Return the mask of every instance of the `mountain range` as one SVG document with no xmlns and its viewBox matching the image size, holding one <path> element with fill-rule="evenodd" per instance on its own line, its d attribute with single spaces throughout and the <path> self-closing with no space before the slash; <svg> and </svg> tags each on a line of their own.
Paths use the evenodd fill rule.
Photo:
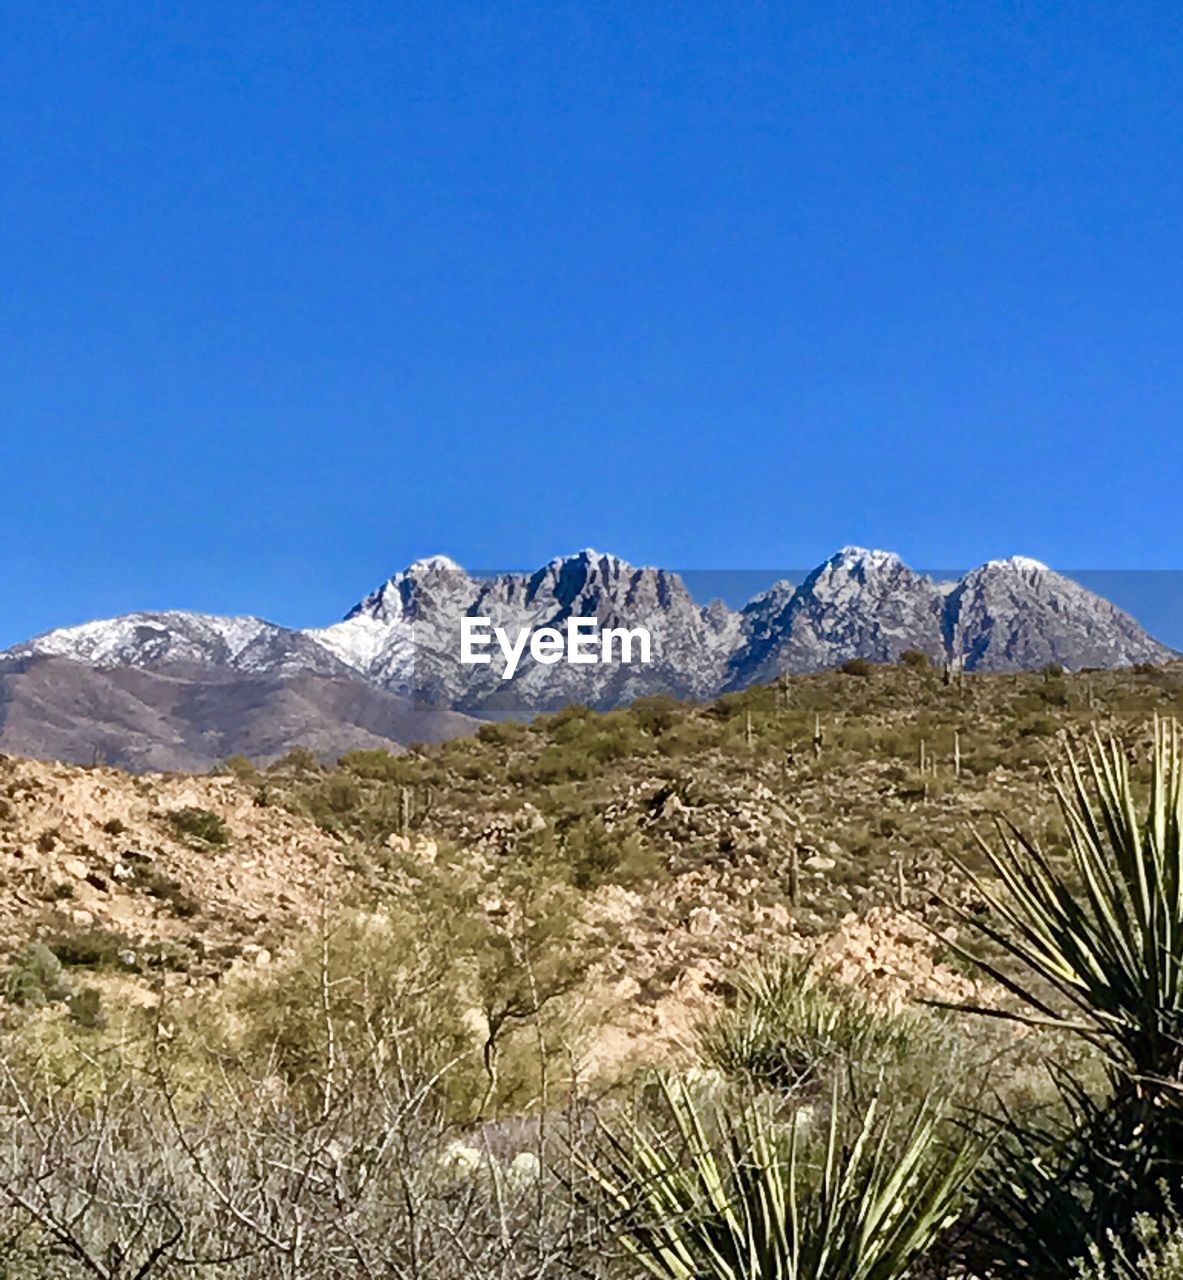
<svg viewBox="0 0 1183 1280">
<path fill-rule="evenodd" d="M 252 617 L 222 617 L 181 611 L 145 612 L 58 629 L 0 652 L 0 751 L 86 761 L 98 757 L 133 768 L 201 768 L 236 752 L 267 760 L 300 743 L 329 756 L 351 748 L 437 740 L 470 731 L 479 719 L 525 717 L 576 702 L 606 710 L 655 691 L 702 699 L 789 673 L 828 668 L 854 658 L 893 662 L 910 648 L 974 672 L 1030 669 L 1053 663 L 1072 669 L 1164 661 L 1176 655 L 1119 608 L 1037 561 L 1022 557 L 991 561 L 948 583 L 914 571 L 892 552 L 845 547 L 798 583 L 778 582 L 739 609 L 694 600 L 678 574 L 589 550 L 553 560 L 533 572 L 474 576 L 443 555 L 416 561 L 365 597 L 334 625 L 300 631 Z M 459 663 L 459 619 L 481 615 L 506 628 L 562 627 L 569 617 L 595 617 L 602 627 L 646 627 L 653 641 L 651 663 L 587 665 L 523 663 L 512 680 L 503 680 L 497 663 L 470 667 Z"/>
</svg>

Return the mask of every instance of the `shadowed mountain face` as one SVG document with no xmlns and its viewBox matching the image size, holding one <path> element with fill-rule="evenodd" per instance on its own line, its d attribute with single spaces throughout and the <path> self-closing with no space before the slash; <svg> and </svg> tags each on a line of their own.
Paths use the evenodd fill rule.
<svg viewBox="0 0 1183 1280">
<path fill-rule="evenodd" d="M 328 755 L 356 746 L 387 746 L 463 733 L 476 718 L 524 717 L 577 702 L 606 710 L 653 692 L 700 699 L 790 673 L 828 668 L 855 657 L 892 662 L 910 648 L 975 671 L 1019 670 L 1055 662 L 1069 669 L 1163 661 L 1174 655 L 1120 609 L 1038 562 L 1021 557 L 986 563 L 954 583 L 938 583 L 906 566 L 894 553 L 845 547 L 795 585 L 779 582 L 738 611 L 693 600 L 678 574 L 588 550 L 553 560 L 534 572 L 474 578 L 445 556 L 416 561 L 365 598 L 335 625 L 300 632 L 255 618 L 225 618 L 181 612 L 141 613 L 54 631 L 0 654 L 0 748 L 88 760 L 96 753 L 139 767 L 198 767 L 237 752 L 266 759 L 302 742 Z M 464 616 L 483 617 L 511 632 L 565 626 L 569 618 L 596 618 L 601 628 L 646 628 L 651 638 L 651 662 L 541 665 L 527 658 L 511 680 L 503 680 L 501 659 L 477 666 L 460 664 L 460 622 Z"/>
<path fill-rule="evenodd" d="M 102 762 L 134 770 L 203 770 L 235 753 L 263 762 L 281 756 L 296 745 L 308 746 L 326 759 L 363 747 L 397 750 L 413 741 L 435 741 L 472 732 L 477 722 L 445 709 L 412 705 L 408 700 L 350 678 L 315 675 L 246 674 L 182 665 L 152 670 L 131 666 L 93 667 L 58 656 L 0 660 L 0 752 L 85 763 Z"/>
</svg>

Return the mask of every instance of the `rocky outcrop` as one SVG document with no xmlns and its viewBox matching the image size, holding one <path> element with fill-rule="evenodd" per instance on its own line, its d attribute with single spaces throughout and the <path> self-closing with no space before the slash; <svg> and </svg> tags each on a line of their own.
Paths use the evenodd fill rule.
<svg viewBox="0 0 1183 1280">
<path fill-rule="evenodd" d="M 745 607 L 743 626 L 745 641 L 730 662 L 728 684 L 735 689 L 773 678 L 782 671 L 801 672 L 834 666 L 857 656 L 874 661 L 895 661 L 908 649 L 921 649 L 937 662 L 945 656 L 941 622 L 944 595 L 931 579 L 912 570 L 896 554 L 848 546 L 812 571 L 795 590 L 783 583 Z"/>
<path fill-rule="evenodd" d="M 1053 662 L 1069 669 L 1124 666 L 1142 662 L 1162 662 L 1173 654 L 1154 639 L 1132 618 L 1111 603 L 1037 561 L 1023 556 L 988 562 L 964 576 L 950 592 L 945 611 L 945 635 L 950 655 L 971 670 L 1001 671 L 1039 668 Z"/>
</svg>

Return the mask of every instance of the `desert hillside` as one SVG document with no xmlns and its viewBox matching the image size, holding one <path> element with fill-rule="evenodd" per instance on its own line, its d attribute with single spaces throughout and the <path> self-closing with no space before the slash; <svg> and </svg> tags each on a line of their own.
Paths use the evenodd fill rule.
<svg viewBox="0 0 1183 1280">
<path fill-rule="evenodd" d="M 428 873 L 492 920 L 509 883 L 562 887 L 565 911 L 596 933 L 594 1004 L 614 995 L 634 1015 L 640 1002 L 655 1026 L 680 1023 L 679 993 L 696 1007 L 749 956 L 775 947 L 804 948 L 816 939 L 907 935 L 910 950 L 931 951 L 906 917 L 941 919 L 937 899 L 959 893 L 954 857 L 976 860 L 974 831 L 988 831 L 993 815 L 1018 815 L 1044 839 L 1063 838 L 1047 789 L 1046 766 L 1065 738 L 1083 738 L 1095 727 L 1144 740 L 1153 714 L 1174 714 L 1183 702 L 1183 666 L 1079 674 L 979 675 L 948 681 L 929 666 L 850 664 L 850 670 L 798 677 L 698 706 L 655 697 L 604 715 L 574 709 L 527 724 L 490 724 L 474 735 L 401 755 L 356 750 L 329 766 L 301 750 L 263 770 L 238 757 L 217 774 L 141 774 L 4 757 L 0 763 L 0 930 L 9 955 L 42 940 L 100 985 L 197 989 L 237 967 L 277 964 L 337 911 L 403 899 L 429 910 L 420 879 Z"/>
<path fill-rule="evenodd" d="M 866 1104 L 885 1090 L 908 1115 L 983 1105 L 1028 1117 L 1064 1111 L 1051 1064 L 1102 1097 L 1104 1069 L 1057 1030 L 1000 1022 L 969 1009 L 1017 1010 L 1006 932 L 986 898 L 996 818 L 1016 822 L 1058 867 L 1067 867 L 1066 823 L 1052 792 L 1047 763 L 1108 734 L 1145 795 L 1155 721 L 1183 711 L 1183 665 L 1092 672 L 946 675 L 915 653 L 892 665 L 857 662 L 694 704 L 657 696 L 605 714 L 578 708 L 399 753 L 362 748 L 330 761 L 303 747 L 264 767 L 237 755 L 207 774 L 145 773 L 0 757 L 3 1111 L 20 1137 L 0 1159 L 0 1188 L 9 1196 L 5 1266 L 27 1277 L 223 1275 L 430 1275 L 458 1279 L 637 1275 L 614 1251 L 621 1229 L 604 1197 L 604 1172 L 643 1150 L 632 1124 L 677 1125 L 682 1106 L 722 1123 L 751 1091 L 808 1120 L 823 1105 L 874 1124 Z M 992 1248 L 1025 1237 L 1005 1201 L 991 1211 Z M 216 1248 L 239 1259 L 230 1272 L 198 1260 Z M 953 1235 L 939 1245 L 971 1253 L 987 1246 Z"/>
</svg>

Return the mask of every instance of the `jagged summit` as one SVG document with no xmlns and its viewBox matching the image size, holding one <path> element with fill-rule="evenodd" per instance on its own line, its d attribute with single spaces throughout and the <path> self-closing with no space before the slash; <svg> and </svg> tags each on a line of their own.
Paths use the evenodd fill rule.
<svg viewBox="0 0 1183 1280">
<path fill-rule="evenodd" d="M 612 553 L 603 552 L 591 547 L 586 547 L 574 552 L 552 558 L 544 569 L 572 566 L 586 567 L 589 571 L 613 574 L 635 571 L 637 567 L 623 558 Z"/>
<path fill-rule="evenodd" d="M 1034 572 L 1039 573 L 1053 572 L 1048 565 L 1032 557 L 1021 555 L 1016 555 L 1006 558 L 989 560 L 982 565 L 980 569 L 997 569 L 1028 573 Z"/>
</svg>

